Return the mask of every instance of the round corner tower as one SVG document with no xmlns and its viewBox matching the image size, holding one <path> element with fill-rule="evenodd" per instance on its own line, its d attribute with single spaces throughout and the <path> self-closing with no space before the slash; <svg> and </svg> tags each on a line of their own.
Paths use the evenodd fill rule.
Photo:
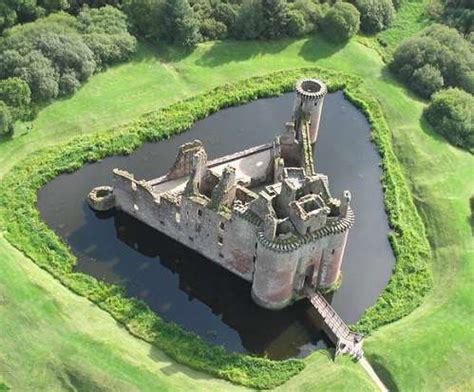
<svg viewBox="0 0 474 392">
<path fill-rule="evenodd" d="M 310 140 L 311 144 L 316 143 L 324 99 L 327 93 L 327 87 L 322 81 L 315 79 L 301 79 L 296 84 L 296 96 L 293 111 L 293 119 L 295 123 L 295 128 L 298 132 L 305 122 L 309 121 L 309 126 Z"/>
</svg>

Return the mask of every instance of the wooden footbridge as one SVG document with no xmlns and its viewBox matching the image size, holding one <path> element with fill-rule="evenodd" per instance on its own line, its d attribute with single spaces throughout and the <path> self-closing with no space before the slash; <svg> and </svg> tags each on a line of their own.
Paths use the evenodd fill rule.
<svg viewBox="0 0 474 392">
<path fill-rule="evenodd" d="M 363 357 L 362 343 L 363 345 L 362 335 L 352 332 L 346 324 L 332 307 L 320 293 L 308 290 L 306 295 L 316 310 L 322 322 L 322 328 L 327 335 L 336 346 L 336 356 L 342 354 L 346 354 L 358 361 Z"/>
</svg>

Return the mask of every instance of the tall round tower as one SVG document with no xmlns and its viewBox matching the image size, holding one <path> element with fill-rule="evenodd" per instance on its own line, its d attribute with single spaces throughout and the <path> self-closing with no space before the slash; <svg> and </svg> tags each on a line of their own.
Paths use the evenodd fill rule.
<svg viewBox="0 0 474 392">
<path fill-rule="evenodd" d="M 309 121 L 310 140 L 312 144 L 316 142 L 320 121 L 324 98 L 327 93 L 327 87 L 322 81 L 314 79 L 301 79 L 296 84 L 296 96 L 293 111 L 293 120 L 295 124 L 295 129 L 298 135 L 300 133 L 304 124 Z"/>
</svg>

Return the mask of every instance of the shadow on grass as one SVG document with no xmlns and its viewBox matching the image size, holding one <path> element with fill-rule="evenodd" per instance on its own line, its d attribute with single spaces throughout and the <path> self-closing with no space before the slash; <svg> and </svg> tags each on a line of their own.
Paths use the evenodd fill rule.
<svg viewBox="0 0 474 392">
<path fill-rule="evenodd" d="M 173 46 L 161 43 L 158 45 L 152 42 L 146 41 L 139 41 L 137 50 L 131 59 L 131 62 L 155 62 L 160 61 L 166 63 L 178 62 L 192 54 L 195 48 L 186 48 Z"/>
<path fill-rule="evenodd" d="M 12 140 L 13 138 L 13 133 L 11 133 L 4 135 L 0 134 L 0 145 L 1 145 L 7 142 Z"/>
<path fill-rule="evenodd" d="M 403 93 L 411 99 L 425 103 L 429 102 L 428 100 L 424 99 L 418 95 L 409 88 L 409 84 L 402 80 L 397 77 L 390 69 L 389 65 L 385 65 L 382 69 L 381 75 L 381 79 L 386 83 L 394 87 L 403 89 Z"/>
<path fill-rule="evenodd" d="M 332 56 L 339 51 L 344 48 L 347 42 L 343 43 L 332 43 L 325 39 L 322 35 L 318 34 L 314 34 L 307 39 L 301 48 L 298 54 L 307 61 L 313 62 L 322 59 L 327 58 Z"/>
<path fill-rule="evenodd" d="M 168 356 L 162 351 L 153 345 L 151 349 L 149 355 L 154 361 L 163 362 L 167 365 L 160 368 L 161 372 L 167 376 L 171 376 L 178 373 L 181 373 L 188 377 L 192 379 L 199 380 L 205 380 L 216 379 L 212 375 L 192 369 L 192 368 L 185 365 L 178 364 L 175 360 Z"/>
<path fill-rule="evenodd" d="M 382 364 L 382 360 L 380 356 L 376 355 L 369 355 L 368 359 L 371 365 L 378 376 L 390 392 L 398 392 L 399 389 L 390 371 Z"/>
<path fill-rule="evenodd" d="M 210 48 L 196 62 L 197 66 L 214 67 L 233 62 L 243 62 L 264 54 L 276 54 L 281 52 L 287 48 L 294 41 L 289 39 L 281 39 L 283 40 L 269 41 L 233 41 L 235 40 L 218 41 L 214 42 Z"/>
</svg>

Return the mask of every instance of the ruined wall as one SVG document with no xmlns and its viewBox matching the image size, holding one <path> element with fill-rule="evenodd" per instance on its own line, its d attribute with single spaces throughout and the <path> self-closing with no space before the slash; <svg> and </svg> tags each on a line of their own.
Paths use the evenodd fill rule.
<svg viewBox="0 0 474 392">
<path fill-rule="evenodd" d="M 255 226 L 239 217 L 231 217 L 227 214 L 208 209 L 204 205 L 209 201 L 204 197 L 193 196 L 174 201 L 170 195 L 163 195 L 158 202 L 146 187 L 142 185 L 131 176 L 115 175 L 114 193 L 117 207 L 134 217 L 174 239 L 193 249 L 227 269 L 247 280 L 251 281 L 253 277 L 256 237 L 255 239 Z"/>
<path fill-rule="evenodd" d="M 326 250 L 324 251 L 319 273 L 318 287 L 325 288 L 330 286 L 335 283 L 339 277 L 345 246 L 347 241 L 348 231 L 338 234 L 329 238 L 329 243 Z"/>
</svg>

